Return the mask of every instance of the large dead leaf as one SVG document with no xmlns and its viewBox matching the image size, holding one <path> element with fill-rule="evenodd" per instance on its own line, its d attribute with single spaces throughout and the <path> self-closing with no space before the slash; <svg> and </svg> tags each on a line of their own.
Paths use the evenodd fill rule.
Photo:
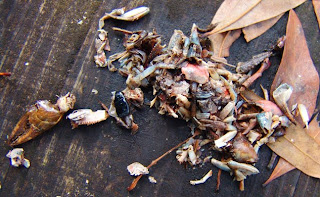
<svg viewBox="0 0 320 197">
<path fill-rule="evenodd" d="M 243 34 L 244 32 L 244 37 L 246 40 L 248 42 L 258 37 L 264 33 L 276 23 L 283 15 L 283 13 L 273 18 L 257 23 L 246 27 L 242 29 Z"/>
<path fill-rule="evenodd" d="M 223 20 L 216 20 L 219 22 L 217 26 L 214 30 L 207 34 L 208 35 L 216 33 L 220 33 L 236 29 L 241 29 L 241 28 L 273 18 L 289 10 L 298 6 L 307 0 L 261 0 L 262 1 L 254 0 L 249 1 L 247 0 L 233 0 L 237 2 L 235 7 L 230 7 L 234 9 L 224 8 L 230 10 Z M 231 6 L 235 4 L 229 3 Z M 225 6 L 229 5 L 226 2 Z M 212 21 L 213 23 L 217 21 Z M 232 13 L 232 16 L 229 14 Z"/>
<path fill-rule="evenodd" d="M 317 19 L 319 26 L 320 29 L 320 1 L 318 0 L 312 0 L 313 5 L 314 9 Z"/>
<path fill-rule="evenodd" d="M 302 26 L 295 12 L 291 9 L 289 16 L 287 27 L 286 37 L 287 37 L 282 59 L 274 80 L 271 87 L 271 94 L 280 84 L 285 83 L 290 84 L 293 88 L 293 92 L 288 103 L 289 108 L 296 103 L 305 104 L 310 118 L 315 108 L 318 93 L 319 89 L 319 77 L 318 73 L 313 64 L 307 45 Z M 298 119 L 298 122 L 303 123 L 301 119 Z"/>
<path fill-rule="evenodd" d="M 277 165 L 270 176 L 268 180 L 263 184 L 264 186 L 271 182 L 271 181 L 292 170 L 296 168 L 293 166 L 284 159 L 282 158 L 280 158 Z M 316 116 L 316 118 L 313 119 L 309 125 L 309 129 L 304 129 L 304 133 L 305 132 L 311 137 L 315 140 L 315 142 L 319 144 L 320 146 L 320 131 L 319 124 Z"/>
<path fill-rule="evenodd" d="M 320 145 L 311 136 L 307 135 L 303 128 L 299 125 L 292 125 L 288 129 L 287 133 L 282 137 L 278 138 L 275 143 L 272 143 L 268 145 L 274 152 L 286 160 L 294 166 L 306 174 L 313 177 L 320 178 Z"/>
<path fill-rule="evenodd" d="M 293 93 L 289 101 L 288 100 L 288 105 L 291 106 L 296 103 L 301 103 L 307 106 L 309 117 L 313 112 L 315 108 L 316 101 L 319 88 L 319 77 L 311 59 L 301 24 L 297 16 L 293 10 L 291 10 L 289 16 L 287 27 L 287 38 L 282 60 L 272 85 L 270 93 L 271 92 L 282 83 L 287 83 L 293 86 Z M 279 162 L 271 176 L 268 181 L 269 182 L 278 177 L 292 170 L 292 165 L 280 158 Z M 302 119 L 298 119 L 298 122 L 302 123 Z M 281 155 L 286 159 L 287 158 L 285 155 Z"/>
</svg>

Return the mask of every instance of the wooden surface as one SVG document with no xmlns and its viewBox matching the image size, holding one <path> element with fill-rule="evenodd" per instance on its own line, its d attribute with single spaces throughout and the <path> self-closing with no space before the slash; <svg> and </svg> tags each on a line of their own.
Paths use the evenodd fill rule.
<svg viewBox="0 0 320 197">
<path fill-rule="evenodd" d="M 179 165 L 175 158 L 175 154 L 171 154 L 151 169 L 151 175 L 157 179 L 157 184 L 150 184 L 144 176 L 134 191 L 129 193 L 126 189 L 133 179 L 126 170 L 126 166 L 136 160 L 146 165 L 154 159 L 189 136 L 189 130 L 184 122 L 159 115 L 155 109 L 150 109 L 146 106 L 141 110 L 134 112 L 134 117 L 140 128 L 137 134 L 133 136 L 127 131 L 118 127 L 112 118 L 97 125 L 72 130 L 69 121 L 64 119 L 52 129 L 36 139 L 19 146 L 24 148 L 26 157 L 32 162 L 29 169 L 12 167 L 5 156 L 10 148 L 4 142 L 19 119 L 25 112 L 27 106 L 41 99 L 56 101 L 56 96 L 70 91 L 77 96 L 76 108 L 100 109 L 99 100 L 109 104 L 111 99 L 111 91 L 122 90 L 125 86 L 125 79 L 115 73 L 111 73 L 105 69 L 96 68 L 93 59 L 95 52 L 94 48 L 98 19 L 107 11 L 125 6 L 131 8 L 141 5 L 150 6 L 151 13 L 139 21 L 131 23 L 112 20 L 107 21 L 105 28 L 108 32 L 112 51 L 107 55 L 122 51 L 122 41 L 123 35 L 112 31 L 111 27 L 115 26 L 131 30 L 145 29 L 150 31 L 154 27 L 163 37 L 163 43 L 167 43 L 174 29 L 180 29 L 188 36 L 193 22 L 203 28 L 209 23 L 222 1 L 188 1 L 184 0 L 172 1 L 141 0 L 133 1 L 100 1 L 96 0 L 86 1 L 59 0 L 53 1 L 39 0 L 27 1 L 0 0 L 0 72 L 13 72 L 11 77 L 0 77 L 0 179 L 1 185 L 0 196 L 165 196 L 320 196 L 320 181 L 305 175 L 295 170 L 274 181 L 265 188 L 261 186 L 271 173 L 266 167 L 272 152 L 266 147 L 262 147 L 257 165 L 261 173 L 245 180 L 245 192 L 238 191 L 238 183 L 234 182 L 228 173 L 223 172 L 221 176 L 221 189 L 219 193 L 215 192 L 217 169 L 210 164 L 193 168 Z M 266 49 L 285 33 L 287 13 L 275 26 L 262 36 L 247 44 L 242 36 L 231 48 L 230 63 L 247 60 L 253 55 Z M 307 1 L 296 10 L 304 29 L 311 55 L 318 71 L 320 63 L 319 52 L 319 31 L 311 1 Z M 272 66 L 256 84 L 262 83 L 269 89 L 279 61 L 279 57 L 272 57 Z M 200 178 L 212 168 L 214 172 L 212 178 L 202 185 L 190 186 L 189 180 Z M 98 94 L 92 94 L 92 89 L 98 90 Z"/>
</svg>

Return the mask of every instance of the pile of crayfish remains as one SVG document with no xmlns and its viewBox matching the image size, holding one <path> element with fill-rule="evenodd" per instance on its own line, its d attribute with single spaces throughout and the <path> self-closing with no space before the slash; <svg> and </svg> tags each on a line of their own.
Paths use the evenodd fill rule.
<svg viewBox="0 0 320 197">
<path fill-rule="evenodd" d="M 259 96 L 249 89 L 256 79 L 260 77 L 264 71 L 270 67 L 269 57 L 282 51 L 285 41 L 285 36 L 280 38 L 274 46 L 265 52 L 259 54 L 244 62 L 240 62 L 235 66 L 228 64 L 226 59 L 213 56 L 211 42 L 204 34 L 214 28 L 200 29 L 194 24 L 191 30 L 191 36 L 186 36 L 181 30 L 175 30 L 167 46 L 161 44 L 161 36 L 154 30 L 150 33 L 144 30 L 132 31 L 117 28 L 113 29 L 121 32 L 125 35 L 124 45 L 125 51 L 106 57 L 103 49 L 106 45 L 106 34 L 105 30 L 99 30 L 99 38 L 96 43 L 97 53 L 95 60 L 97 67 L 106 67 L 112 72 L 118 71 L 120 75 L 126 77 L 126 90 L 113 92 L 113 100 L 109 110 L 109 115 L 115 118 L 119 124 L 135 133 L 139 127 L 133 122 L 130 107 L 141 107 L 144 103 L 143 88 L 152 87 L 154 98 L 149 104 L 159 110 L 159 114 L 166 115 L 185 120 L 190 128 L 192 136 L 178 146 L 176 158 L 180 164 L 186 163 L 195 166 L 209 161 L 218 168 L 228 172 L 234 176 L 236 180 L 240 182 L 240 190 L 244 190 L 244 181 L 248 175 L 256 174 L 260 171 L 254 166 L 258 159 L 258 153 L 261 146 L 275 141 L 277 137 L 283 136 L 287 127 L 291 124 L 296 124 L 292 113 L 302 112 L 305 106 L 301 104 L 297 105 L 299 109 L 293 112 L 288 109 L 287 102 L 292 92 L 292 87 L 287 84 L 281 84 L 273 93 L 272 97 L 274 102 L 270 101 L 268 93 L 261 85 L 265 99 Z M 128 189 L 133 190 L 142 175 L 150 174 L 148 169 L 157 162 L 153 162 L 146 167 L 137 162 L 135 162 L 127 167 L 130 174 L 137 177 Z M 202 155 L 201 149 L 205 145 L 214 151 L 220 152 L 220 159 Z M 202 179 L 189 182 L 193 185 L 203 183 L 213 174 L 210 170 Z M 121 107 L 115 104 L 121 102 Z M 307 119 L 304 115 L 302 119 Z"/>
</svg>

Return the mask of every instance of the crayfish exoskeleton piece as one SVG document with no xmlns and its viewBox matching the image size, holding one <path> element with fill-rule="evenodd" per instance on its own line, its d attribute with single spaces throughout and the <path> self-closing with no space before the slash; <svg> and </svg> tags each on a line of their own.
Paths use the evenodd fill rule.
<svg viewBox="0 0 320 197">
<path fill-rule="evenodd" d="M 234 138 L 232 146 L 231 153 L 234 159 L 239 162 L 249 163 L 253 163 L 257 162 L 258 158 L 258 156 L 253 147 L 247 139 L 247 138 L 240 133 Z"/>
<path fill-rule="evenodd" d="M 295 124 L 296 124 L 296 120 L 295 119 L 291 113 L 288 107 L 287 103 L 290 98 L 291 94 L 292 94 L 293 90 L 292 86 L 286 83 L 279 85 L 277 89 L 273 91 L 273 97 L 276 103 L 284 114 Z"/>
<path fill-rule="evenodd" d="M 36 137 L 41 134 L 45 131 L 51 128 L 58 123 L 64 114 L 64 113 L 73 108 L 76 98 L 73 94 L 68 93 L 64 96 L 59 97 L 56 104 L 53 104 L 47 100 L 41 100 L 37 101 L 34 105 L 30 107 L 28 111 L 24 114 L 15 127 L 12 132 L 8 139 L 7 143 L 11 146 L 15 146 L 26 142 Z"/>
<path fill-rule="evenodd" d="M 109 117 L 108 111 L 106 110 L 101 110 L 93 111 L 90 109 L 79 109 L 72 112 L 72 113 L 67 116 L 67 118 L 71 120 L 72 129 L 76 128 L 80 125 L 92 125 L 105 120 Z"/>
<path fill-rule="evenodd" d="M 22 165 L 27 168 L 31 167 L 30 166 L 30 161 L 24 157 L 24 150 L 21 148 L 14 148 L 14 149 L 9 151 L 6 156 L 7 157 L 11 159 L 11 165 L 15 167 L 18 167 Z"/>
<path fill-rule="evenodd" d="M 149 174 L 149 172 L 148 168 L 143 165 L 142 164 L 138 162 L 135 162 L 127 166 L 127 169 L 130 174 L 130 175 L 135 176 L 144 175 Z"/>
<path fill-rule="evenodd" d="M 134 21 L 139 19 L 146 15 L 150 12 L 150 9 L 148 7 L 142 6 L 141 7 L 135 8 L 126 12 L 125 13 L 125 8 L 115 9 L 110 12 L 111 13 L 106 13 L 99 21 L 99 29 L 102 29 L 104 26 L 104 20 L 111 18 L 118 20 L 129 21 Z"/>
<path fill-rule="evenodd" d="M 115 91 L 113 92 L 112 93 L 112 101 L 111 103 L 108 111 L 110 116 L 115 118 L 118 124 L 122 126 L 127 129 L 130 129 L 132 132 L 132 134 L 136 133 L 138 129 L 138 125 L 137 124 L 133 122 L 133 117 L 131 113 L 130 115 L 130 109 L 126 99 L 123 93 L 119 91 Z"/>
</svg>

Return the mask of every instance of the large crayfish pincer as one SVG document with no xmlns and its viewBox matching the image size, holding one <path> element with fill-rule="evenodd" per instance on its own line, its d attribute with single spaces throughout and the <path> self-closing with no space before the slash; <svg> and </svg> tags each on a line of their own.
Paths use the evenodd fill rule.
<svg viewBox="0 0 320 197">
<path fill-rule="evenodd" d="M 40 100 L 30 107 L 28 111 L 24 114 L 15 127 L 12 132 L 8 139 L 7 143 L 11 146 L 15 146 L 26 142 L 36 137 L 41 134 L 45 131 L 51 128 L 58 123 L 63 116 L 68 110 L 73 108 L 76 98 L 73 94 L 68 93 L 64 96 L 59 97 L 56 104 L 52 104 L 52 103 L 46 100 Z"/>
</svg>

